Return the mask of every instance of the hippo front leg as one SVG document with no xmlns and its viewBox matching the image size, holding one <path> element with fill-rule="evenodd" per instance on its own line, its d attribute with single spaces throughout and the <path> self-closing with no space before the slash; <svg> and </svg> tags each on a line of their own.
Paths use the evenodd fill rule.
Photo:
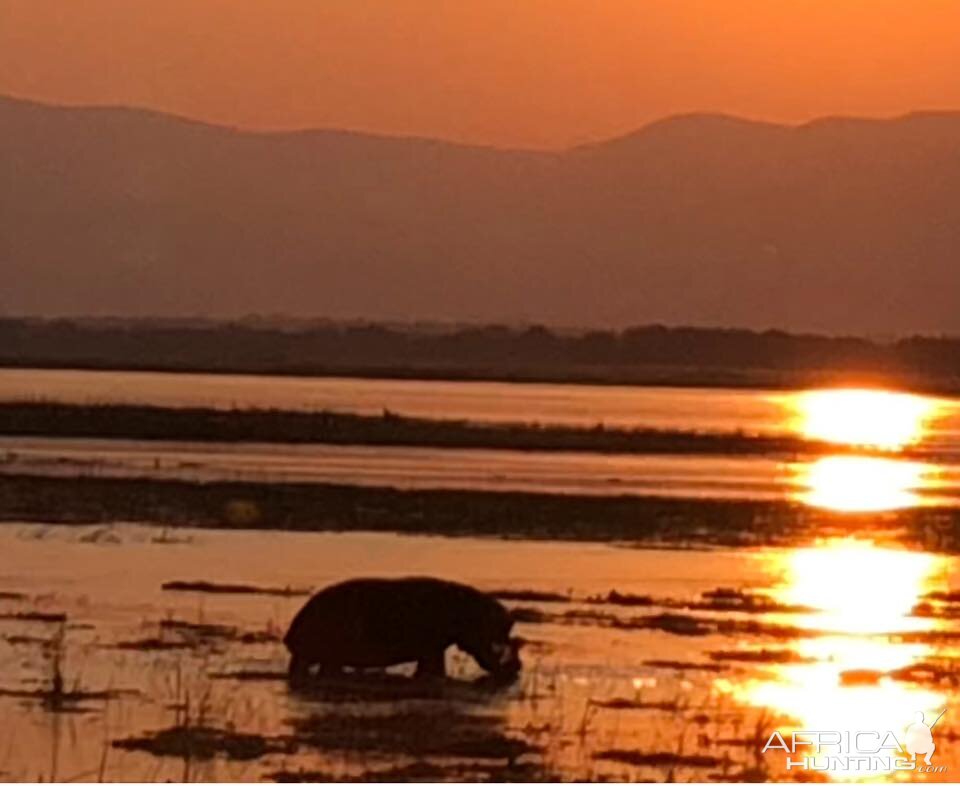
<svg viewBox="0 0 960 786">
<path fill-rule="evenodd" d="M 297 655 L 293 655 L 290 660 L 288 671 L 288 681 L 293 686 L 302 686 L 309 681 L 311 664 L 309 660 Z"/>
<path fill-rule="evenodd" d="M 445 667 L 445 649 L 438 649 L 431 652 L 420 657 L 417 662 L 417 667 L 415 675 L 418 678 L 442 678 L 446 676 Z"/>
</svg>

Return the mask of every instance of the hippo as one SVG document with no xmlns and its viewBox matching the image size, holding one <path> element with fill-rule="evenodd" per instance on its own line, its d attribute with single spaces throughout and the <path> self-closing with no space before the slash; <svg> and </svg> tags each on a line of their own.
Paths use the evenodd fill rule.
<svg viewBox="0 0 960 786">
<path fill-rule="evenodd" d="M 378 669 L 401 663 L 417 662 L 417 677 L 445 677 L 445 650 L 453 644 L 473 657 L 482 668 L 498 679 L 512 678 L 521 670 L 517 647 L 510 637 L 513 621 L 507 609 L 496 599 L 469 586 L 434 578 L 411 577 L 399 579 L 370 578 L 349 580 L 328 587 L 315 594 L 295 616 L 283 641 L 291 655 L 289 673 L 291 684 L 302 684 L 314 665 L 322 675 L 338 674 L 347 666 L 357 670 Z"/>
</svg>

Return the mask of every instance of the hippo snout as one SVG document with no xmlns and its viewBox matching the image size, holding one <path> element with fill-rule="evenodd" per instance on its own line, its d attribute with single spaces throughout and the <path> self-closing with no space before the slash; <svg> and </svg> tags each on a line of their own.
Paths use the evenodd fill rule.
<svg viewBox="0 0 960 786">
<path fill-rule="evenodd" d="M 511 679 L 517 676 L 522 669 L 522 664 L 519 653 L 521 643 L 519 639 L 512 638 L 502 642 L 490 642 L 488 651 L 480 655 L 478 652 L 475 656 L 482 667 L 497 679 Z"/>
</svg>

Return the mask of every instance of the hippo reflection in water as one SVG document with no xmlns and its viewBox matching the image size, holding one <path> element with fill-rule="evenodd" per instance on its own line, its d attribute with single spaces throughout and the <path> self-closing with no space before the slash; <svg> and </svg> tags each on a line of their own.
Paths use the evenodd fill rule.
<svg viewBox="0 0 960 786">
<path fill-rule="evenodd" d="M 472 656 L 482 668 L 497 678 L 513 678 L 521 668 L 516 644 L 509 638 L 513 621 L 507 609 L 494 598 L 466 585 L 432 578 L 405 578 L 401 579 L 355 579 L 330 586 L 315 594 L 296 615 L 284 639 L 291 656 L 289 675 L 293 684 L 303 683 L 314 665 L 323 676 L 340 673 L 344 668 L 371 669 L 416 661 L 418 676 L 445 676 L 445 650 L 452 644 Z"/>
</svg>

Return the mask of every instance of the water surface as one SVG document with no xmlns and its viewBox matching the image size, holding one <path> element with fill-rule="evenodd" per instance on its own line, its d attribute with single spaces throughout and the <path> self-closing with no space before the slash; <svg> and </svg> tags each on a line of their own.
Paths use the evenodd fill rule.
<svg viewBox="0 0 960 786">
<path fill-rule="evenodd" d="M 953 400 L 892 391 L 852 389 L 782 391 L 298 378 L 101 372 L 0 370 L 0 400 L 42 399 L 71 402 L 141 403 L 161 406 L 256 407 L 377 413 L 387 410 L 403 415 L 434 418 L 465 418 L 481 422 L 537 422 L 755 434 L 787 434 L 839 446 L 837 454 L 793 456 L 635 455 L 423 448 L 149 442 L 66 439 L 0 438 L 0 471 L 182 479 L 349 483 L 357 485 L 604 495 L 654 495 L 687 498 L 794 500 L 833 511 L 881 511 L 933 505 L 954 507 L 960 497 L 960 405 Z"/>
<path fill-rule="evenodd" d="M 526 758 L 561 778 L 665 778 L 670 767 L 634 766 L 596 758 L 609 750 L 705 755 L 709 763 L 675 767 L 674 776 L 686 780 L 786 777 L 781 759 L 758 751 L 773 729 L 904 729 L 916 711 L 935 714 L 957 700 L 957 619 L 952 604 L 930 599 L 930 593 L 960 590 L 958 558 L 882 547 L 857 539 L 830 540 L 803 548 L 702 551 L 656 551 L 597 545 L 533 543 L 360 534 L 317 534 L 160 530 L 144 526 L 66 527 L 9 524 L 0 528 L 0 592 L 24 594 L 23 599 L 0 599 L 0 691 L 35 690 L 48 684 L 57 624 L 11 618 L 25 611 L 66 613 L 62 667 L 67 683 L 89 691 L 120 691 L 111 698 L 86 700 L 69 712 L 52 713 L 38 700 L 0 693 L 0 734 L 8 741 L 2 768 L 8 778 L 264 779 L 280 771 L 320 770 L 340 776 L 395 766 L 403 755 L 357 751 L 349 738 L 336 750 L 312 747 L 235 762 L 224 756 L 201 762 L 114 749 L 109 743 L 168 727 L 181 715 L 186 698 L 209 726 L 279 739 L 313 716 L 331 712 L 351 718 L 358 728 L 392 713 L 448 712 L 455 708 L 493 720 L 497 734 L 524 740 L 538 750 Z M 443 695 L 415 701 L 370 697 L 351 702 L 291 694 L 282 679 L 287 657 L 276 640 L 303 598 L 163 592 L 163 581 L 193 579 L 283 587 L 317 587 L 348 576 L 430 574 L 468 581 L 489 590 L 535 590 L 558 594 L 564 602 L 512 601 L 509 606 L 526 610 L 517 632 L 526 640 L 524 677 L 517 685 L 492 694 L 450 686 Z M 165 619 L 269 634 L 248 644 L 229 638 L 188 638 L 162 626 Z M 960 763 L 952 747 L 960 720 L 948 710 L 937 728 L 937 762 L 951 769 L 925 777 L 945 779 Z M 705 631 L 641 626 L 638 621 L 666 614 L 700 621 Z M 448 663 L 458 680 L 478 677 L 475 666 L 451 650 Z M 158 639 L 183 648 L 127 650 L 116 645 Z M 650 598 L 646 605 L 600 603 L 614 589 L 621 597 Z M 738 593 L 774 604 L 766 610 L 734 602 Z M 261 676 L 243 681 L 222 676 L 242 673 Z"/>
</svg>

